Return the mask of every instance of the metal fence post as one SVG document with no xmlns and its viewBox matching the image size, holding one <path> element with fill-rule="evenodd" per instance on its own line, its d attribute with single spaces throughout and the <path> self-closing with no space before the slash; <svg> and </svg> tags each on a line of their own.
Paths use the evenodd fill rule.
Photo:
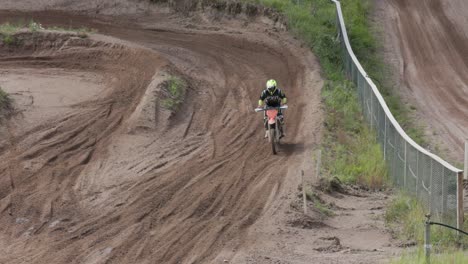
<svg viewBox="0 0 468 264">
<path fill-rule="evenodd" d="M 464 189 L 463 182 L 463 176 L 462 172 L 459 172 L 457 176 L 457 228 L 461 230 L 463 229 L 464 217 L 463 198 L 463 193 Z"/>
<path fill-rule="evenodd" d="M 373 99 L 374 97 L 372 93 L 370 93 L 370 108 L 369 113 L 370 123 L 370 127 L 372 131 L 373 129 L 373 125 L 374 121 L 373 114 Z"/>
<path fill-rule="evenodd" d="M 465 147 L 464 164 L 464 179 L 467 180 L 468 180 L 468 139 L 466 139 L 465 142 Z"/>
<path fill-rule="evenodd" d="M 420 198 L 419 197 L 419 192 L 418 194 L 420 182 L 419 171 L 419 152 L 416 152 L 416 197 Z"/>
<path fill-rule="evenodd" d="M 405 140 L 404 151 L 404 186 L 406 189 L 407 185 L 407 143 Z"/>
<path fill-rule="evenodd" d="M 447 211 L 447 194 L 445 182 L 445 177 L 442 177 L 442 213 Z M 442 175 L 445 175 L 445 168 L 442 169 L 443 173 Z"/>
<path fill-rule="evenodd" d="M 392 169 L 392 175 L 394 179 L 395 180 L 396 180 L 398 186 L 401 187 L 401 179 L 400 181 L 401 176 L 396 172 L 398 155 L 397 152 L 397 144 L 396 146 L 397 138 L 397 134 L 399 134 L 395 131 L 393 139 L 393 150 Z"/>
<path fill-rule="evenodd" d="M 432 206 L 433 190 L 433 159 L 431 159 L 430 162 L 430 178 L 429 197 L 429 207 L 431 213 L 432 211 Z"/>
<path fill-rule="evenodd" d="M 431 248 L 430 239 L 430 214 L 427 214 L 426 217 L 425 227 L 424 246 L 425 256 L 426 264 L 430 264 L 430 252 Z"/>
<path fill-rule="evenodd" d="M 383 149 L 384 149 L 383 153 L 384 157 L 384 161 L 386 161 L 386 156 L 387 140 L 387 117 L 388 116 L 384 115 L 384 121 L 385 119 L 384 126 L 384 144 Z"/>
</svg>

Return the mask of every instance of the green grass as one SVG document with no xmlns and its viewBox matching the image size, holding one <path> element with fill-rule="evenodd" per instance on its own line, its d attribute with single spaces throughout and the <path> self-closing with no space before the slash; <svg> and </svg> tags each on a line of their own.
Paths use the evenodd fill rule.
<svg viewBox="0 0 468 264">
<path fill-rule="evenodd" d="M 463 264 L 468 263 L 468 253 L 460 250 L 455 250 L 451 251 L 437 254 L 431 254 L 430 260 L 432 264 Z M 403 253 L 401 257 L 391 260 L 389 264 L 426 264 L 424 250 L 420 247 L 417 251 L 407 252 Z"/>
<path fill-rule="evenodd" d="M 10 108 L 11 104 L 11 100 L 7 93 L 3 91 L 1 87 L 0 88 L 0 114 L 5 110 L 9 108 Z"/>
<path fill-rule="evenodd" d="M 354 85 L 346 82 L 335 81 L 326 83 L 322 91 L 322 93 L 326 109 L 325 124 L 327 131 L 324 135 L 323 143 L 324 153 L 324 170 L 326 170 L 326 174 L 338 177 L 342 182 L 350 184 L 356 184 L 368 186 L 374 189 L 380 188 L 387 184 L 387 168 L 380 145 L 376 141 L 374 134 L 366 125 L 360 112 L 360 107 L 357 101 Z"/>
<path fill-rule="evenodd" d="M 424 229 L 425 215 L 426 211 L 418 200 L 402 192 L 400 192 L 392 201 L 388 206 L 386 211 L 385 218 L 387 225 L 392 231 L 395 237 L 402 240 L 407 240 L 414 241 L 421 245 L 424 243 Z M 461 235 L 459 238 L 456 233 L 456 232 L 450 229 L 432 224 L 431 229 L 431 243 L 435 252 L 446 252 L 453 251 L 457 248 L 460 247 L 468 249 L 468 236 Z M 465 221 L 463 230 L 468 230 L 468 220 L 465 216 Z"/>
<path fill-rule="evenodd" d="M 385 218 L 387 224 L 394 233 L 396 237 L 402 240 L 414 240 L 422 244 L 423 240 L 425 215 L 425 210 L 416 199 L 413 198 L 402 193 L 399 193 L 388 206 L 386 211 Z"/>
<path fill-rule="evenodd" d="M 166 98 L 162 100 L 162 106 L 167 109 L 172 111 L 176 111 L 183 102 L 185 97 L 187 86 L 187 85 L 186 81 L 179 77 L 175 76 L 171 76 L 167 82 L 166 83 L 166 88 L 165 90 L 166 94 Z"/>
<path fill-rule="evenodd" d="M 332 216 L 336 215 L 335 214 L 328 206 L 317 200 L 318 201 L 314 201 L 314 207 L 322 214 L 329 217 Z"/>
<path fill-rule="evenodd" d="M 21 30 L 28 30 L 31 32 L 35 32 L 46 29 L 51 30 L 73 32 L 77 33 L 78 36 L 83 38 L 87 37 L 89 33 L 97 32 L 95 30 L 84 27 L 78 28 L 67 27 L 69 28 L 61 27 L 53 27 L 45 28 L 39 23 L 32 20 L 28 23 L 21 21 L 15 23 L 11 23 L 7 22 L 0 25 L 0 38 L 2 42 L 8 45 L 14 45 L 17 41 L 14 35 Z"/>
<path fill-rule="evenodd" d="M 22 28 L 22 27 L 16 24 L 11 24 L 7 22 L 8 23 L 1 24 L 0 27 L 0 34 L 5 35 L 11 35 L 15 33 L 20 29 Z"/>
<path fill-rule="evenodd" d="M 306 191 L 306 196 L 307 200 L 312 201 L 314 205 L 314 208 L 321 214 L 328 217 L 334 216 L 335 214 L 329 205 L 325 204 L 320 198 L 318 195 L 313 192 L 309 190 Z"/>
<path fill-rule="evenodd" d="M 9 45 L 13 45 L 16 41 L 14 34 L 18 32 L 22 27 L 19 25 L 17 24 L 5 23 L 0 25 L 0 38 L 3 43 Z"/>
</svg>

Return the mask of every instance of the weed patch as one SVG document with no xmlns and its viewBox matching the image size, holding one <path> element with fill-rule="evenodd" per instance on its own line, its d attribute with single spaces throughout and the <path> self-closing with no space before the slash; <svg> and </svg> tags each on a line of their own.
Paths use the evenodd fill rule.
<svg viewBox="0 0 468 264">
<path fill-rule="evenodd" d="M 435 254 L 431 254 L 431 264 L 463 264 L 468 263 L 468 255 L 464 252 L 460 250 L 452 250 L 452 251 L 441 253 Z M 401 257 L 390 261 L 390 264 L 427 264 L 425 257 L 424 249 L 420 247 L 417 251 L 403 253 Z"/>
<path fill-rule="evenodd" d="M 334 216 L 335 214 L 332 210 L 330 206 L 325 203 L 317 194 L 309 190 L 307 191 L 306 192 L 306 198 L 307 200 L 312 202 L 316 211 L 317 211 L 321 214 L 328 217 Z"/>
<path fill-rule="evenodd" d="M 184 100 L 186 92 L 187 86 L 187 85 L 186 81 L 180 78 L 181 77 L 171 76 L 168 81 L 165 82 L 165 89 L 163 90 L 165 94 L 165 99 L 162 100 L 162 106 L 167 109 L 172 111 L 176 111 L 180 105 Z"/>
<path fill-rule="evenodd" d="M 314 207 L 322 214 L 329 217 L 335 215 L 335 213 L 326 205 L 317 200 L 317 201 L 314 202 Z"/>
<path fill-rule="evenodd" d="M 14 34 L 21 29 L 21 27 L 17 25 L 8 23 L 5 23 L 0 25 L 0 38 L 3 43 L 7 45 L 14 45 L 16 41 Z"/>
<path fill-rule="evenodd" d="M 4 92 L 0 86 L 0 113 L 1 115 L 3 111 L 9 109 L 11 106 L 11 99 L 5 91 Z"/>
<path fill-rule="evenodd" d="M 346 193 L 346 191 L 343 187 L 341 180 L 337 177 L 322 177 L 324 178 L 320 178 L 318 187 L 321 191 L 329 193 L 333 193 L 335 192 L 342 193 Z"/>
<path fill-rule="evenodd" d="M 331 81 L 325 84 L 322 90 L 322 94 L 326 111 L 325 124 L 326 131 L 323 144 L 324 151 L 324 165 L 323 169 L 326 175 L 332 175 L 338 177 L 343 183 L 364 185 L 376 190 L 386 185 L 387 179 L 387 167 L 383 157 L 382 151 L 372 131 L 368 127 L 365 123 L 358 104 L 355 90 L 353 84 L 348 82 Z"/>
<path fill-rule="evenodd" d="M 15 34 L 22 30 L 27 30 L 33 33 L 42 30 L 50 30 L 71 32 L 75 32 L 80 37 L 85 38 L 89 35 L 87 34 L 96 32 L 95 30 L 83 27 L 79 28 L 75 28 L 69 27 L 70 28 L 59 27 L 55 27 L 45 28 L 39 23 L 32 20 L 30 22 L 26 23 L 22 21 L 15 23 L 10 23 L 8 22 L 0 25 L 0 39 L 4 44 L 8 45 L 12 45 L 16 44 L 17 40 L 16 41 Z"/>
<path fill-rule="evenodd" d="M 43 30 L 44 29 L 41 24 L 33 21 L 32 21 L 28 24 L 28 28 L 31 32 L 35 32 L 39 30 Z"/>
<path fill-rule="evenodd" d="M 424 233 L 425 211 L 421 203 L 416 199 L 401 192 L 392 201 L 387 208 L 385 216 L 386 223 L 391 230 L 395 237 L 404 240 L 412 240 L 421 245 L 424 241 Z M 458 237 L 455 231 L 441 226 L 431 225 L 431 243 L 435 252 L 448 252 L 453 251 L 458 247 L 468 248 L 468 236 L 464 236 Z M 468 220 L 465 220 L 464 226 L 464 230 L 468 230 Z"/>
</svg>

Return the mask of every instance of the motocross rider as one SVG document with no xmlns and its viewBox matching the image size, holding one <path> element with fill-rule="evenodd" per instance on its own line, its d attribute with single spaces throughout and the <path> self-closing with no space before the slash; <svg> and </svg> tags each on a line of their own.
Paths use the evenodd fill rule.
<svg viewBox="0 0 468 264">
<path fill-rule="evenodd" d="M 266 106 L 273 107 L 278 107 L 282 104 L 287 104 L 287 98 L 285 94 L 282 90 L 277 87 L 277 83 L 274 79 L 269 79 L 266 84 L 266 89 L 263 90 L 260 96 L 258 103 L 258 107 L 261 108 L 264 102 Z M 285 136 L 283 128 L 284 123 L 283 119 L 283 115 L 280 108 L 278 113 L 278 117 L 281 123 L 281 137 Z M 265 124 L 265 128 L 267 129 L 266 122 L 266 111 L 265 113 L 264 120 Z M 265 138 L 268 136 L 268 131 L 266 129 Z"/>
</svg>

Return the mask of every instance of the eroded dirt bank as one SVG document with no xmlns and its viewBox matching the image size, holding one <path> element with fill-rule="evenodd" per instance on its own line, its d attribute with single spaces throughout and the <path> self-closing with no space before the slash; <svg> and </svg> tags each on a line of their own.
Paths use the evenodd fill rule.
<svg viewBox="0 0 468 264">
<path fill-rule="evenodd" d="M 376 0 L 377 12 L 382 20 L 384 39 L 388 62 L 394 65 L 397 73 L 398 84 L 402 93 L 410 105 L 414 106 L 417 117 L 423 120 L 423 125 L 427 125 L 426 135 L 433 140 L 433 150 L 438 147 L 454 161 L 463 162 L 463 142 L 468 136 L 468 27 L 467 18 L 468 2 L 463 0 L 455 0 L 451 1 L 439 0 L 410 1 L 398 0 Z"/>
</svg>

